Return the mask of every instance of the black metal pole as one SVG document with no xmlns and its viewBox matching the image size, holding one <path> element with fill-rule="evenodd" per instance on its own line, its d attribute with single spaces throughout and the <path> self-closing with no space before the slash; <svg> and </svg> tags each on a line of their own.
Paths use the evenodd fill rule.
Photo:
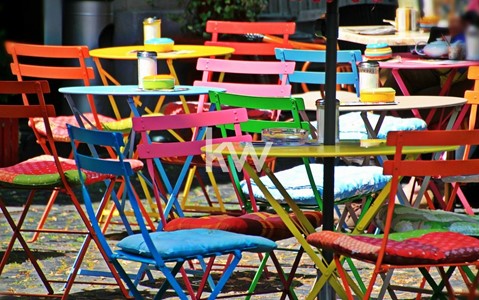
<svg viewBox="0 0 479 300">
<path fill-rule="evenodd" d="M 337 43 L 339 19 L 337 0 L 333 0 L 327 3 L 326 22 L 326 35 L 327 39 L 325 72 L 326 70 L 326 80 L 325 89 L 326 93 L 325 106 L 325 124 L 324 141 L 325 145 L 335 145 L 336 139 L 336 125 L 338 121 L 336 111 L 336 75 L 337 53 Z M 323 203 L 323 230 L 334 230 L 334 168 L 335 158 L 324 158 Z M 319 297 L 321 300 L 335 298 L 334 292 L 330 285 L 326 284 L 322 290 Z M 333 252 L 325 251 L 323 253 L 325 259 L 328 263 L 332 261 Z"/>
</svg>

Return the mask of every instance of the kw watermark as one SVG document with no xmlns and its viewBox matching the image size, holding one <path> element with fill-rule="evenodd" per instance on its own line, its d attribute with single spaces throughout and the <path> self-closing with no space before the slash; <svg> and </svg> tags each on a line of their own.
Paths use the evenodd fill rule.
<svg viewBox="0 0 479 300">
<path fill-rule="evenodd" d="M 263 167 L 265 163 L 272 144 L 271 142 L 261 143 L 262 151 L 258 158 L 257 149 L 255 149 L 252 142 L 241 142 L 242 147 L 239 149 L 231 142 L 213 143 L 212 130 L 207 128 L 206 133 L 206 167 L 207 171 L 211 171 L 213 166 L 220 166 L 223 172 L 229 172 L 229 166 L 225 156 L 223 153 L 228 153 L 229 156 L 235 167 L 238 172 L 242 172 L 243 166 L 247 163 L 252 162 L 255 169 L 259 172 Z"/>
</svg>

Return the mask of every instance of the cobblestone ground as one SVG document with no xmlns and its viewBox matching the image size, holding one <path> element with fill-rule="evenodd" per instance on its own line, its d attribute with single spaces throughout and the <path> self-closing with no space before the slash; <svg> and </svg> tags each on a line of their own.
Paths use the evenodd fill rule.
<svg viewBox="0 0 479 300">
<path fill-rule="evenodd" d="M 47 276 L 59 280 L 64 280 L 68 274 L 77 252 L 83 240 L 82 235 L 68 236 L 60 234 L 42 234 L 38 241 L 29 244 L 37 257 Z M 20 250 L 20 246 L 17 242 L 13 253 L 0 278 L 0 290 L 37 292 L 44 293 L 35 272 Z M 70 294 L 70 299 L 119 299 L 123 298 L 117 287 L 113 285 L 107 286 L 103 284 L 113 281 L 106 278 L 95 278 L 97 285 L 87 284 L 75 284 Z M 246 291 L 254 275 L 254 270 L 246 266 L 259 263 L 257 255 L 245 254 L 242 261 L 243 266 L 238 268 L 224 289 L 224 293 L 231 296 L 235 299 L 244 299 L 239 294 Z M 67 200 L 60 198 L 52 211 L 47 224 L 52 227 L 59 228 L 82 229 L 82 225 L 72 205 L 68 204 Z M 295 291 L 299 299 L 304 299 L 314 282 L 316 271 L 311 260 L 304 254 L 294 280 Z M 409 286 L 418 286 L 421 279 L 417 271 L 396 271 L 393 283 Z M 25 227 L 32 228 L 43 210 L 47 194 L 40 193 L 35 204 L 25 221 Z M 13 217 L 18 216 L 25 194 L 21 192 L 0 193 L 0 197 L 7 200 L 10 210 L 14 212 Z M 83 267 L 106 270 L 105 264 L 95 248 L 91 246 L 84 261 Z M 0 257 L 3 255 L 11 235 L 11 230 L 3 217 L 0 213 Z M 270 276 L 262 278 L 257 290 L 263 291 L 280 286 L 274 268 L 269 266 Z M 287 274 L 296 254 L 290 251 L 279 251 L 278 256 Z M 112 245 L 123 235 L 114 224 L 109 230 L 108 237 Z M 365 279 L 369 278 L 371 266 L 363 264 L 357 264 L 361 277 Z M 294 239 L 289 239 L 279 242 L 280 247 L 290 249 L 298 249 Z M 140 288 L 146 299 L 153 297 L 149 291 L 152 284 L 143 281 Z M 195 189 L 190 196 L 190 201 L 197 204 L 202 193 L 199 189 Z M 227 199 L 235 196 L 227 185 L 222 185 L 221 192 Z M 253 299 L 279 299 L 279 293 L 254 296 Z M 462 288 L 459 277 L 455 274 L 452 281 L 454 288 Z M 399 299 L 414 299 L 413 295 L 408 293 L 397 293 Z M 127 270 L 134 271 L 137 266 L 131 263 L 126 265 Z M 55 291 L 61 291 L 62 284 L 54 284 Z M 172 293 L 168 293 L 166 299 L 172 299 L 178 298 Z M 196 285 L 199 281 L 199 277 L 192 277 L 192 282 Z M 76 281 L 91 279 L 81 275 Z M 376 294 L 382 281 L 378 279 Z M 5 296 L 0 296 L 0 299 L 10 299 Z M 31 299 L 25 297 L 19 299 Z"/>
</svg>

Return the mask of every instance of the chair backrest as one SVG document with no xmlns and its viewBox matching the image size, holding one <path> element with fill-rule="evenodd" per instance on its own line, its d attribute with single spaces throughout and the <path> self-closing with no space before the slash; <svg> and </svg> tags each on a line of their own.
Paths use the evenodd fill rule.
<svg viewBox="0 0 479 300">
<path fill-rule="evenodd" d="M 21 82 L 9 81 L 0 81 L 0 94 L 13 95 L 11 94 L 36 95 L 37 101 L 35 104 L 28 102 L 27 105 L 0 105 L 0 118 L 14 118 L 19 119 L 26 118 L 30 119 L 37 118 L 41 118 L 45 124 L 46 128 L 46 141 L 49 148 L 49 152 L 53 156 L 57 169 L 64 184 L 68 184 L 63 171 L 55 145 L 52 132 L 50 127 L 49 118 L 57 116 L 53 105 L 46 105 L 45 101 L 44 94 L 51 92 L 47 81 L 25 81 Z M 2 145 L 2 149 L 6 149 L 6 145 Z"/>
<path fill-rule="evenodd" d="M 261 133 L 262 129 L 269 128 L 279 128 L 283 127 L 292 128 L 301 128 L 310 131 L 310 123 L 302 118 L 301 111 L 305 110 L 303 99 L 298 98 L 270 97 L 263 97 L 249 96 L 220 92 L 212 92 L 209 93 L 211 102 L 216 105 L 216 109 L 221 111 L 223 107 L 231 107 L 251 109 L 281 110 L 281 111 L 292 114 L 292 121 L 263 120 L 249 119 L 248 121 L 241 124 L 241 130 L 250 133 Z M 234 129 L 231 124 L 219 125 L 223 130 L 223 135 L 226 136 L 226 130 L 230 130 Z M 226 112 L 229 108 L 225 110 Z"/>
<path fill-rule="evenodd" d="M 429 176 L 434 176 L 441 177 L 479 174 L 479 159 L 451 160 L 409 160 L 403 154 L 404 147 L 411 146 L 440 146 L 479 145 L 479 130 L 452 130 L 448 131 L 438 130 L 429 130 L 427 131 L 412 131 L 390 132 L 387 137 L 387 146 L 396 146 L 396 151 L 393 160 L 385 161 L 383 166 L 384 174 L 392 175 L 390 197 L 384 231 L 383 250 L 390 231 L 392 220 L 396 194 L 400 180 L 404 176 L 412 176 L 416 177 Z"/>
<path fill-rule="evenodd" d="M 178 215 L 182 217 L 183 213 L 177 199 L 178 194 L 183 185 L 182 181 L 190 168 L 193 157 L 202 154 L 201 148 L 210 144 L 215 144 L 229 142 L 247 142 L 252 140 L 251 136 L 242 134 L 240 126 L 240 123 L 248 120 L 247 111 L 244 109 L 230 109 L 232 110 L 205 112 L 203 113 L 157 116 L 133 117 L 133 131 L 141 134 L 141 141 L 137 148 L 139 158 L 146 160 L 148 170 L 154 187 L 153 191 L 159 207 L 161 207 L 159 202 L 161 198 L 166 201 L 164 211 L 164 215 L 168 215 L 174 206 Z M 160 143 L 152 143 L 147 134 L 151 131 L 155 131 L 185 129 L 190 129 L 194 128 L 195 135 L 191 141 Z M 158 158 L 175 157 L 180 157 L 182 156 L 186 157 L 180 172 L 174 184 L 171 183 Z M 222 124 L 232 124 L 237 134 L 233 137 L 223 138 L 211 138 L 207 135 L 206 141 L 204 138 L 207 128 Z M 160 194 L 162 186 L 169 186 L 168 190 L 170 197 Z M 162 217 L 163 226 L 165 221 Z"/>
<path fill-rule="evenodd" d="M 294 72 L 295 62 L 276 62 L 231 60 L 199 58 L 197 64 L 197 70 L 203 71 L 202 80 L 193 82 L 195 86 L 202 86 L 223 88 L 232 93 L 253 96 L 288 97 L 291 95 L 291 85 L 286 83 L 287 77 L 285 76 Z M 249 76 L 254 75 L 271 75 L 278 76 L 279 84 L 263 83 L 250 83 L 224 82 L 224 74 L 241 74 Z M 203 111 L 203 105 L 206 100 L 206 96 L 200 96 L 198 108 L 198 112 Z M 219 76 L 218 81 L 212 81 L 215 75 Z"/>
<path fill-rule="evenodd" d="M 95 79 L 94 71 L 92 67 L 87 66 L 86 59 L 90 58 L 89 51 L 87 46 L 64 46 L 44 45 L 28 44 L 12 42 L 6 42 L 5 46 L 8 54 L 12 56 L 11 70 L 13 75 L 16 75 L 18 81 L 22 81 L 28 78 L 37 79 L 58 80 L 56 79 L 67 80 L 80 80 L 84 86 L 90 86 L 90 80 Z M 96 127 L 102 128 L 98 118 L 93 96 L 89 95 L 87 97 L 90 109 L 95 119 Z M 65 65 L 66 61 L 73 65 Z"/>
<path fill-rule="evenodd" d="M 354 86 L 359 96 L 359 79 L 357 63 L 362 61 L 362 56 L 360 50 L 339 50 L 337 53 L 337 64 L 348 64 L 351 69 L 346 71 L 337 73 L 337 84 L 349 84 Z M 318 63 L 326 63 L 326 51 L 318 50 L 278 49 L 275 50 L 277 60 L 286 61 Z M 325 71 L 314 71 L 298 70 L 288 76 L 288 83 L 324 84 L 325 84 Z"/>
<path fill-rule="evenodd" d="M 111 258 L 112 251 L 104 235 L 102 228 L 99 223 L 93 203 L 91 194 L 82 172 L 89 171 L 101 174 L 110 175 L 110 180 L 108 184 L 107 191 L 113 191 L 110 195 L 117 206 L 120 210 L 123 205 L 120 205 L 114 189 L 115 183 L 120 181 L 123 183 L 125 196 L 134 213 L 134 219 L 130 222 L 121 212 L 122 222 L 126 229 L 128 234 L 133 234 L 131 224 L 137 224 L 144 239 L 153 257 L 159 262 L 164 262 L 153 246 L 153 243 L 150 237 L 150 229 L 147 225 L 142 214 L 139 204 L 139 200 L 134 190 L 130 178 L 134 173 L 130 164 L 122 154 L 121 148 L 124 147 L 123 136 L 121 133 L 86 129 L 77 127 L 67 124 L 67 126 L 73 151 L 74 158 L 78 169 L 85 209 L 90 220 L 93 229 L 104 252 Z M 101 147 L 113 149 L 118 155 L 117 159 L 103 159 L 98 157 L 97 150 Z M 79 152 L 78 148 L 87 144 L 90 150 L 88 154 L 85 151 Z M 91 187 L 96 189 L 99 187 Z"/>
<path fill-rule="evenodd" d="M 205 45 L 223 46 L 231 47 L 235 49 L 234 55 L 249 55 L 274 56 L 274 50 L 276 47 L 291 48 L 290 44 L 288 43 L 290 34 L 294 34 L 296 25 L 295 22 L 245 22 L 209 20 L 206 25 L 206 32 L 210 33 L 212 36 L 210 41 L 205 42 Z M 278 35 L 283 36 L 279 43 L 274 43 L 251 42 L 243 41 L 220 41 L 221 35 L 241 35 L 256 34 L 263 35 L 267 34 L 272 35 Z"/>
</svg>

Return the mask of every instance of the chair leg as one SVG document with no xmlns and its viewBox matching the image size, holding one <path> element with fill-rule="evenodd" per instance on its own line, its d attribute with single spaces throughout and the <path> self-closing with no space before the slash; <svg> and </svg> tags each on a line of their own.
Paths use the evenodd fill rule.
<svg viewBox="0 0 479 300">
<path fill-rule="evenodd" d="M 238 264 L 242 257 L 242 255 L 240 251 L 236 250 L 234 253 L 234 258 L 231 262 L 228 268 L 223 274 L 217 283 L 215 288 L 212 292 L 208 298 L 212 300 L 217 298 L 218 295 L 221 291 L 229 278 Z"/>
<path fill-rule="evenodd" d="M 334 255 L 334 262 L 335 262 L 338 273 L 342 281 L 344 289 L 346 293 L 348 300 L 352 300 L 354 299 L 352 294 L 351 289 L 347 280 L 346 274 L 339 257 L 338 255 Z"/>
<path fill-rule="evenodd" d="M 187 298 L 186 294 L 183 291 L 181 287 L 175 277 L 177 273 L 178 273 L 182 266 L 183 262 L 177 262 L 174 267 L 170 270 L 167 266 L 160 266 L 159 268 L 162 272 L 166 278 L 165 282 L 163 283 L 154 298 L 156 300 L 156 299 L 160 300 L 161 299 L 168 288 L 170 286 L 174 289 L 179 298 L 183 300 L 183 299 L 186 300 Z"/>
<path fill-rule="evenodd" d="M 38 231 L 42 229 L 45 227 L 43 227 L 46 221 L 55 201 L 59 193 L 59 190 L 54 190 L 50 196 L 44 211 L 36 228 L 37 232 L 35 232 L 33 236 L 28 242 L 34 242 L 38 239 L 40 232 Z"/>
<path fill-rule="evenodd" d="M 24 221 L 29 208 L 33 199 L 34 192 L 31 192 L 28 199 L 23 211 L 17 224 L 16 225 L 14 221 L 7 209 L 2 199 L 0 197 L 0 208 L 3 213 L 5 218 L 10 226 L 13 232 L 11 240 L 0 263 L 0 275 L 2 272 L 4 267 L 8 261 L 8 258 L 13 248 L 16 239 L 19 241 L 27 256 L 37 273 L 45 288 L 49 294 L 54 294 L 53 289 L 41 268 L 35 256 L 34 256 L 27 243 L 21 234 L 20 229 Z"/>
</svg>

